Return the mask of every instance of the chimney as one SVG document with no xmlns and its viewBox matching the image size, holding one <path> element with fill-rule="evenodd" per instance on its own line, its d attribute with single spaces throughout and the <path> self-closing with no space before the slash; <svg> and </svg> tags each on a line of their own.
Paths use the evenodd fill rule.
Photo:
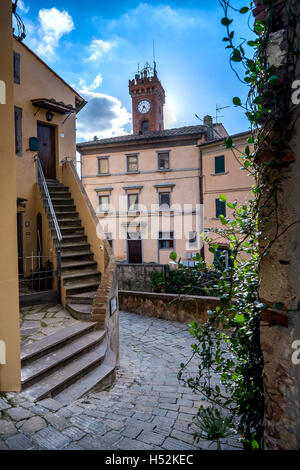
<svg viewBox="0 0 300 470">
<path fill-rule="evenodd" d="M 206 115 L 203 120 L 204 124 L 205 125 L 209 127 L 212 127 L 213 125 L 213 120 L 212 116 L 208 115 Z"/>
</svg>

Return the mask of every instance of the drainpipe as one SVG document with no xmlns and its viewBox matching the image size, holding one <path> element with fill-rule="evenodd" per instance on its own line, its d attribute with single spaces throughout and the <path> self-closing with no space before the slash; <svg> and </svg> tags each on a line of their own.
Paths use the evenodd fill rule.
<svg viewBox="0 0 300 470">
<path fill-rule="evenodd" d="M 199 201 L 202 206 L 204 204 L 203 187 L 203 154 L 199 144 L 198 146 L 199 150 Z M 205 257 L 204 246 L 202 246 L 200 254 L 204 261 L 205 261 Z"/>
</svg>

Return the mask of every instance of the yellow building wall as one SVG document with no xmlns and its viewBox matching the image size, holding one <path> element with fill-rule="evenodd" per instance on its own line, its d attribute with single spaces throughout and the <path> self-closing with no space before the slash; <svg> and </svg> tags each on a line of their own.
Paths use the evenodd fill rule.
<svg viewBox="0 0 300 470">
<path fill-rule="evenodd" d="M 232 202 L 237 201 L 239 205 L 248 201 L 252 198 L 251 190 L 254 180 L 247 170 L 240 170 L 243 165 L 241 157 L 241 153 L 248 144 L 247 141 L 248 136 L 234 138 L 236 150 L 225 149 L 221 142 L 200 147 L 202 151 L 203 173 L 204 222 L 204 229 L 207 231 L 221 227 L 221 223 L 216 217 L 216 205 L 215 200 L 219 198 L 220 194 L 224 194 L 227 198 L 227 202 Z M 215 157 L 222 155 L 225 157 L 225 174 L 215 174 Z M 207 232 L 206 235 L 210 238 L 221 244 L 228 245 L 229 242 L 212 232 Z M 205 244 L 204 249 L 206 264 L 212 264 L 214 255 L 209 252 L 207 244 Z M 232 214 L 232 210 L 226 207 L 226 215 L 230 218 Z"/>
<path fill-rule="evenodd" d="M 13 93 L 13 59 L 12 26 L 11 22 L 12 14 L 12 7 L 11 0 L 3 0 L 0 5 L 0 81 L 2 89 L 0 104 L 0 216 L 1 223 L 0 228 L 0 391 L 20 391 L 20 344 L 19 321 L 18 276 L 17 254 L 16 183 L 16 163 L 14 153 L 14 134 Z"/>
<path fill-rule="evenodd" d="M 114 223 L 110 215 L 105 221 L 99 214 L 98 207 L 98 194 L 105 195 L 110 195 L 110 204 L 117 210 L 116 225 L 119 226 L 119 219 L 127 215 L 127 193 L 138 192 L 134 190 L 125 191 L 124 186 L 139 185 L 143 186 L 139 195 L 139 203 L 141 212 L 134 222 L 143 221 L 147 226 L 145 232 L 152 229 L 146 212 L 151 211 L 152 206 L 158 205 L 158 194 L 155 184 L 170 183 L 174 184 L 171 193 L 171 205 L 175 205 L 179 211 L 185 205 L 196 207 L 200 200 L 200 188 L 199 184 L 200 166 L 200 152 L 198 147 L 194 145 L 186 145 L 177 147 L 164 147 L 152 149 L 145 149 L 127 152 L 114 152 L 108 153 L 104 152 L 82 156 L 82 180 L 90 200 L 104 227 L 108 221 L 114 228 Z M 169 263 L 169 252 L 176 250 L 181 257 L 185 257 L 187 239 L 176 239 L 176 231 L 175 233 L 174 249 L 158 249 L 158 231 L 168 231 L 167 219 L 169 219 L 170 231 L 174 229 L 174 220 L 178 221 L 179 215 L 164 218 L 167 225 L 163 228 L 163 216 L 156 213 L 158 227 L 155 239 L 142 239 L 142 254 L 143 262 L 154 262 Z M 125 238 L 126 229 L 123 229 L 123 238 L 113 239 L 113 252 L 117 261 L 127 261 L 127 242 Z M 157 171 L 157 152 L 169 151 L 169 161 L 171 171 Z M 127 173 L 126 155 L 138 153 L 139 173 Z M 98 176 L 98 156 L 109 156 L 109 176 Z M 112 187 L 112 191 L 97 191 L 102 187 Z M 195 217 L 193 217 L 194 227 L 190 230 L 196 230 Z M 135 217 L 129 217 L 130 222 Z M 113 231 L 108 228 L 107 232 Z M 197 251 L 192 248 L 191 252 Z"/>
<path fill-rule="evenodd" d="M 56 169 L 57 179 L 61 180 L 61 161 L 67 157 L 76 157 L 75 113 L 71 114 L 65 122 L 67 115 L 55 113 L 51 123 L 47 122 L 45 109 L 39 109 L 32 105 L 31 100 L 41 98 L 50 98 L 75 106 L 75 93 L 33 53 L 23 44 L 13 39 L 13 50 L 20 54 L 20 84 L 14 84 L 14 105 L 23 109 L 22 129 L 23 151 L 22 156 L 16 155 L 17 187 L 17 196 L 27 199 L 26 209 L 23 215 L 24 254 L 36 253 L 36 220 L 37 210 L 35 194 L 35 184 L 37 180 L 35 158 L 37 151 L 29 151 L 29 137 L 37 137 L 37 124 L 42 123 L 53 126 L 55 130 L 56 140 Z"/>
<path fill-rule="evenodd" d="M 140 149 L 137 144 L 136 150 L 107 152 L 103 150 L 82 156 L 82 180 L 93 206 L 104 226 L 106 232 L 114 232 L 120 218 L 127 216 L 127 193 L 123 186 L 138 185 L 144 186 L 140 191 L 139 200 L 141 213 L 135 220 L 136 224 L 140 220 L 144 222 L 147 228 L 151 224 L 145 212 L 150 211 L 152 205 L 158 204 L 158 194 L 155 184 L 167 182 L 174 184 L 171 194 L 171 204 L 182 208 L 189 204 L 194 211 L 200 203 L 200 156 L 202 151 L 202 163 L 203 171 L 202 186 L 204 205 L 203 210 L 204 218 L 202 222 L 194 214 L 190 219 L 189 223 L 185 225 L 185 236 L 178 232 L 178 216 L 175 212 L 169 219 L 170 230 L 175 230 L 174 249 L 158 249 L 158 231 L 168 231 L 167 226 L 163 228 L 162 224 L 168 217 L 153 215 L 157 220 L 158 228 L 156 232 L 156 239 L 142 239 L 142 254 L 143 262 L 169 263 L 169 253 L 174 250 L 183 260 L 187 260 L 195 253 L 200 251 L 201 245 L 190 247 L 187 239 L 189 231 L 198 230 L 200 234 L 204 229 L 212 229 L 220 226 L 220 222 L 216 219 L 215 208 L 215 200 L 221 193 L 227 195 L 228 201 L 237 200 L 241 203 L 249 199 L 251 186 L 253 182 L 247 171 L 241 169 L 242 163 L 237 152 L 235 157 L 230 150 L 225 149 L 223 142 L 219 141 L 205 145 L 184 145 L 176 147 L 164 147 L 152 149 Z M 98 210 L 98 194 L 110 196 L 110 204 L 117 210 L 116 224 L 111 215 L 101 216 Z M 115 258 L 120 261 L 127 261 L 127 242 L 125 238 L 126 229 L 123 229 L 123 237 L 113 240 L 113 250 Z M 157 152 L 170 151 L 170 171 L 157 171 Z M 139 168 L 139 174 L 127 173 L 126 154 L 138 154 Z M 98 176 L 98 157 L 109 156 L 109 174 L 105 176 Z M 225 173 L 220 175 L 215 175 L 215 156 L 225 155 Z M 243 150 L 247 144 L 248 135 L 241 135 L 234 139 L 237 149 Z M 210 264 L 213 260 L 212 255 L 205 246 L 205 259 Z M 100 190 L 106 187 L 112 187 L 110 191 Z M 130 222 L 135 218 L 129 217 Z M 120 197 L 122 202 L 120 206 Z"/>
</svg>

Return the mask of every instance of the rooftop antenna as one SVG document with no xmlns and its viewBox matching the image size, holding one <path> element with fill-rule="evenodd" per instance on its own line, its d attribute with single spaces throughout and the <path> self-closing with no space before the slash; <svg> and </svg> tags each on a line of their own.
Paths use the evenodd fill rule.
<svg viewBox="0 0 300 470">
<path fill-rule="evenodd" d="M 155 53 L 155 42 L 153 39 L 153 62 L 154 66 L 153 68 L 154 72 L 154 76 L 157 76 L 156 62 Z"/>
<path fill-rule="evenodd" d="M 225 109 L 230 108 L 230 106 L 220 107 L 217 103 L 216 106 L 216 124 L 218 123 L 218 119 L 225 116 L 221 115 L 220 116 L 220 112 Z"/>
</svg>

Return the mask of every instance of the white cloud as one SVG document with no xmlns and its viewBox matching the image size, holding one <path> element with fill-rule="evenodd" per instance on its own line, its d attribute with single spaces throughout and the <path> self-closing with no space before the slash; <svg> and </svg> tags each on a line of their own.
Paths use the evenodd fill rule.
<svg viewBox="0 0 300 470">
<path fill-rule="evenodd" d="M 110 30 L 119 29 L 123 27 L 138 28 L 148 28 L 151 23 L 158 24 L 160 29 L 172 28 L 178 31 L 196 27 L 203 27 L 207 28 L 207 23 L 203 17 L 195 15 L 189 10 L 182 8 L 176 10 L 169 6 L 156 6 L 146 3 L 141 3 L 135 8 L 130 10 L 118 18 L 111 20 L 108 26 Z"/>
<path fill-rule="evenodd" d="M 96 90 L 101 86 L 103 79 L 101 74 L 99 73 L 90 85 L 87 85 L 86 81 L 84 79 L 80 78 L 79 80 L 79 84 L 80 92 L 83 93 L 87 93 L 92 92 Z M 75 88 L 76 88 L 75 84 L 74 87 Z"/>
<path fill-rule="evenodd" d="M 22 0 L 19 0 L 18 2 L 18 6 L 19 10 L 23 12 L 25 14 L 27 14 L 29 11 L 29 7 L 26 6 Z"/>
<path fill-rule="evenodd" d="M 55 55 L 55 49 L 59 46 L 59 41 L 63 35 L 70 33 L 74 28 L 74 24 L 72 18 L 67 11 L 61 11 L 54 7 L 49 9 L 41 9 L 39 12 L 39 18 L 40 26 L 38 32 L 40 40 L 36 47 L 38 55 L 39 54 L 47 57 Z"/>
<path fill-rule="evenodd" d="M 95 62 L 100 60 L 104 55 L 110 52 L 112 48 L 116 45 L 116 41 L 106 41 L 99 39 L 93 39 L 89 47 L 89 56 L 86 60 Z"/>
<path fill-rule="evenodd" d="M 90 85 L 87 85 L 85 81 L 81 79 L 79 82 L 79 91 L 88 102 L 81 112 L 78 114 L 77 121 L 77 138 L 87 140 L 92 140 L 96 136 L 103 138 L 127 134 L 128 132 L 126 128 L 131 121 L 131 115 L 118 99 L 112 96 L 106 94 L 93 91 L 103 79 L 99 73 Z"/>
</svg>

